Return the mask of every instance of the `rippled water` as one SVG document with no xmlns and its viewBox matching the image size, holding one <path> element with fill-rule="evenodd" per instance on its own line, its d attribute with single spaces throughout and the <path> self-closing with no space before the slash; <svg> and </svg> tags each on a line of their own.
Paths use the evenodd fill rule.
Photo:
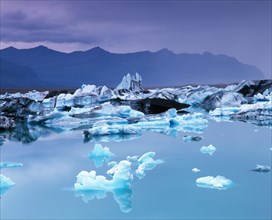
<svg viewBox="0 0 272 220">
<path fill-rule="evenodd" d="M 74 192 L 73 188 L 78 173 L 83 170 L 89 171 L 96 170 L 98 175 L 104 175 L 109 179 L 106 172 L 109 168 L 105 162 L 102 167 L 96 168 L 94 162 L 89 159 L 88 155 L 94 148 L 94 142 L 84 143 L 82 134 L 78 131 L 47 135 L 29 144 L 7 141 L 1 147 L 1 162 L 16 162 L 23 163 L 23 167 L 1 169 L 1 173 L 17 183 L 1 196 L 1 219 L 103 219 L 158 218 L 199 219 L 227 219 L 231 218 L 240 219 L 271 219 L 271 172 L 261 173 L 251 171 L 259 164 L 271 166 L 271 129 L 238 122 L 211 122 L 201 135 L 203 140 L 196 142 L 183 142 L 183 135 L 197 134 L 179 132 L 177 137 L 167 136 L 159 133 L 145 132 L 141 138 L 119 142 L 110 141 L 101 145 L 109 147 L 110 151 L 116 155 L 112 160 L 119 161 L 124 159 L 128 156 L 141 155 L 150 151 L 156 152 L 156 158 L 166 161 L 156 166 L 153 170 L 147 171 L 145 178 L 139 179 L 135 176 L 131 183 L 130 189 L 107 193 L 106 197 L 98 199 L 90 199 L 94 192 L 89 192 L 84 195 Z M 196 185 L 196 179 L 205 176 L 216 176 L 218 175 L 224 176 L 233 182 L 232 187 L 222 190 L 201 188 Z M 211 155 L 201 153 L 200 148 L 210 144 L 216 147 L 216 151 Z M 120 202 L 127 202 L 128 209 L 124 210 Z M 192 172 L 192 167 L 202 170 L 197 173 Z"/>
</svg>

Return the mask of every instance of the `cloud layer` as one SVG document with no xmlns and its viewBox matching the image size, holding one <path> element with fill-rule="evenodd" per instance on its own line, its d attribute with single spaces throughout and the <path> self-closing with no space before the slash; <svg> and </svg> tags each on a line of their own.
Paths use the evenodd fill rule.
<svg viewBox="0 0 272 220">
<path fill-rule="evenodd" d="M 62 51 L 86 50 L 97 45 L 114 52 L 127 52 L 145 50 L 158 50 L 162 48 L 168 48 L 175 52 L 200 53 L 206 51 L 234 56 L 243 62 L 255 65 L 265 72 L 267 76 L 271 76 L 271 1 L 265 1 L 136 1 L 48 1 L 17 0 L 12 1 L 2 0 L 1 5 L 1 47 L 16 46 L 20 48 L 36 46 L 40 44 Z"/>
</svg>

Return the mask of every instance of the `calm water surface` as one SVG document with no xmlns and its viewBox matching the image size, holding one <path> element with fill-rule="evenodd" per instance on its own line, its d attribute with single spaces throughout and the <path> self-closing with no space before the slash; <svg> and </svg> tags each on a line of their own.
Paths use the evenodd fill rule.
<svg viewBox="0 0 272 220">
<path fill-rule="evenodd" d="M 93 162 L 88 157 L 94 146 L 93 142 L 83 143 L 83 137 L 79 131 L 49 135 L 29 144 L 24 144 L 13 142 L 5 142 L 1 148 L 1 162 L 19 162 L 25 165 L 19 168 L 2 169 L 1 173 L 13 180 L 17 184 L 8 190 L 1 198 L 1 219 L 123 219 L 144 219 L 148 218 L 163 219 L 271 219 L 271 173 L 260 173 L 251 171 L 258 164 L 271 166 L 271 129 L 238 122 L 225 122 L 217 123 L 212 121 L 201 135 L 205 138 L 201 141 L 187 143 L 183 141 L 182 136 L 192 134 L 180 132 L 177 137 L 166 136 L 158 133 L 147 132 L 140 138 L 128 141 L 102 143 L 103 146 L 109 147 L 111 152 L 115 154 L 114 161 L 125 160 L 127 156 L 140 155 L 150 151 L 156 152 L 156 158 L 166 161 L 154 169 L 146 172 L 146 176 L 142 180 L 135 177 L 131 183 L 131 192 L 120 193 L 124 200 L 131 200 L 131 211 L 127 213 L 122 212 L 112 193 L 108 192 L 105 198 L 90 200 L 87 204 L 72 190 L 78 173 L 83 170 L 96 170 L 98 175 L 104 175 L 110 179 L 105 172 L 110 168 L 105 164 L 99 168 L 95 167 Z M 223 190 L 201 188 L 197 187 L 195 182 L 197 177 L 222 175 L 234 182 L 233 187 Z M 218 150 L 211 156 L 200 152 L 201 146 L 213 144 Z M 195 173 L 191 171 L 195 167 L 199 168 L 202 172 Z"/>
</svg>

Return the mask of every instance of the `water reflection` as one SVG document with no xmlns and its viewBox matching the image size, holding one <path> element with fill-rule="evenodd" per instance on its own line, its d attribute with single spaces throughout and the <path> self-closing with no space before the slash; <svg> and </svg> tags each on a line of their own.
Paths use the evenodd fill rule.
<svg viewBox="0 0 272 220">
<path fill-rule="evenodd" d="M 103 199 L 107 197 L 108 193 L 112 193 L 115 200 L 118 204 L 122 212 L 127 213 L 131 211 L 132 209 L 132 191 L 130 187 L 122 187 L 124 188 L 120 188 L 112 190 L 107 191 L 99 190 L 87 190 L 75 191 L 75 196 L 78 197 L 82 197 L 82 200 L 86 203 L 87 203 L 92 200 L 97 199 Z"/>
</svg>

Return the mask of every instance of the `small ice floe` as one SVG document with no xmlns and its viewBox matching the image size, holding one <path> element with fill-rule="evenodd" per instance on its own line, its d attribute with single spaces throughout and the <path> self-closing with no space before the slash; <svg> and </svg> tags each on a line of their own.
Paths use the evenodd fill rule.
<svg viewBox="0 0 272 220">
<path fill-rule="evenodd" d="M 197 168 L 193 168 L 192 171 L 192 172 L 197 173 L 201 171 L 201 170 Z"/>
<path fill-rule="evenodd" d="M 11 187 L 15 185 L 15 183 L 9 178 L 1 174 L 0 175 L 0 196 L 1 196 L 8 191 Z"/>
<path fill-rule="evenodd" d="M 255 169 L 253 169 L 253 171 L 258 172 L 268 172 L 272 169 L 268 166 L 258 165 L 257 164 Z"/>
<path fill-rule="evenodd" d="M 128 160 L 123 160 L 113 167 L 115 167 L 115 171 L 113 175 L 111 180 L 106 179 L 106 177 L 101 175 L 96 175 L 96 171 L 93 170 L 89 172 L 85 171 L 81 171 L 77 176 L 77 180 L 74 186 L 75 191 L 75 195 L 82 197 L 83 201 L 87 203 L 90 200 L 95 199 L 93 198 L 101 199 L 106 197 L 108 192 L 113 193 L 114 198 L 119 205 L 121 211 L 127 213 L 131 211 L 132 207 L 132 191 L 130 187 L 130 183 L 132 179 L 131 168 L 131 164 Z"/>
<path fill-rule="evenodd" d="M 14 168 L 21 167 L 24 165 L 22 163 L 8 162 L 1 162 L 0 165 L 0 169 L 7 168 Z"/>
<path fill-rule="evenodd" d="M 88 155 L 89 159 L 93 160 L 95 164 L 96 167 L 100 167 L 104 164 L 103 163 L 108 161 L 114 157 L 114 154 L 111 152 L 110 151 L 108 147 L 104 147 L 104 149 L 101 144 L 95 144 L 93 151 Z"/>
<path fill-rule="evenodd" d="M 159 159 L 157 160 L 152 159 L 155 157 L 155 152 L 147 152 L 138 159 L 138 163 L 139 165 L 135 173 L 138 178 L 141 179 L 145 176 L 145 171 L 154 169 L 158 164 L 160 164 L 164 163 L 164 161 Z"/>
<path fill-rule="evenodd" d="M 258 132 L 259 130 L 258 129 L 254 129 L 254 132 Z"/>
<path fill-rule="evenodd" d="M 200 150 L 202 152 L 200 153 L 207 154 L 208 154 L 212 156 L 213 154 L 216 150 L 216 148 L 212 145 L 208 145 L 210 146 L 202 146 Z"/>
<path fill-rule="evenodd" d="M 197 142 L 202 140 L 204 138 L 201 136 L 190 136 L 186 135 L 183 137 L 183 141 L 186 142 Z"/>
<path fill-rule="evenodd" d="M 207 176 L 205 177 L 197 178 L 196 183 L 196 184 L 198 187 L 214 189 L 223 190 L 228 188 L 232 186 L 232 184 L 233 184 L 231 180 L 226 178 L 223 176 L 217 176 L 215 177 L 211 176 Z"/>
</svg>

